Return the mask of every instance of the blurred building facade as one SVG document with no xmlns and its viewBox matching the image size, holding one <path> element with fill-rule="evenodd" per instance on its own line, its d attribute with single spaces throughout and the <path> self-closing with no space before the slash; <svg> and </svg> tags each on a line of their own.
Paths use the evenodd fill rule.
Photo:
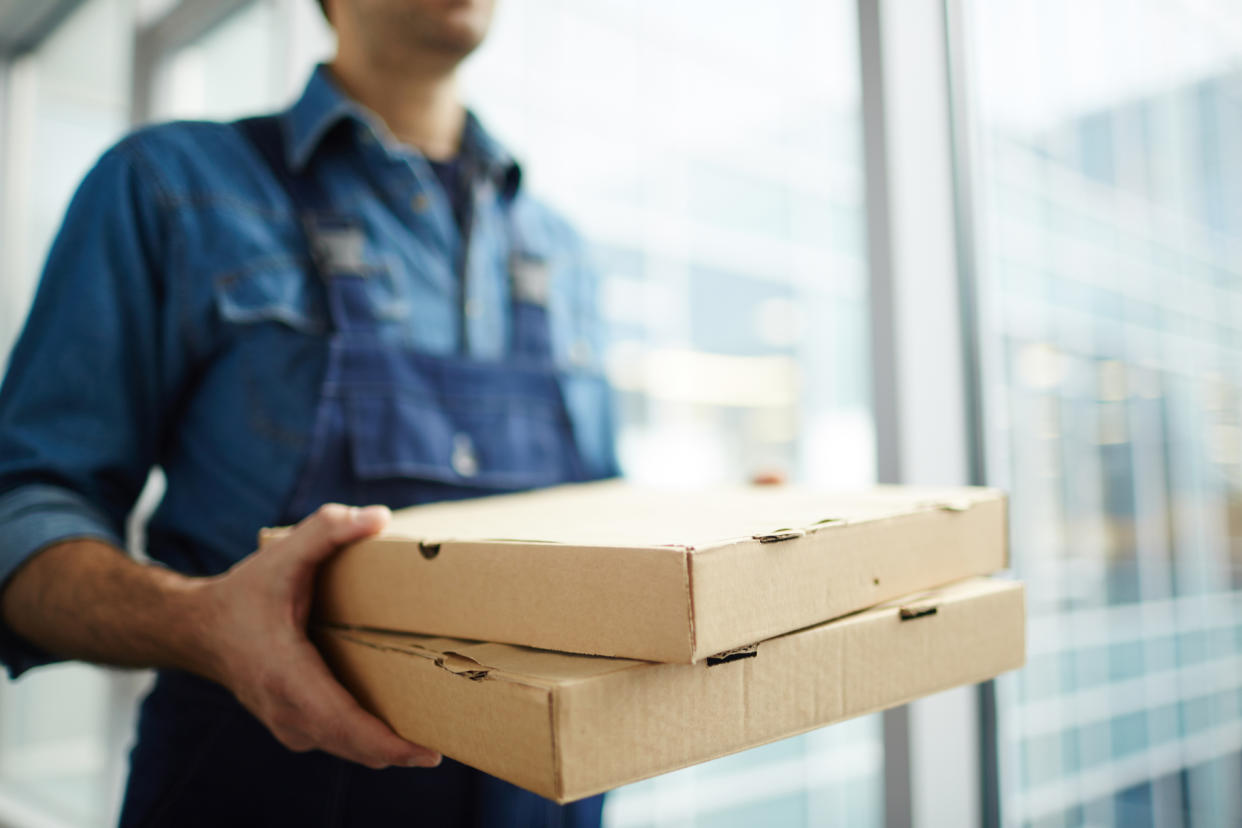
<svg viewBox="0 0 1242 828">
<path fill-rule="evenodd" d="M 964 293 L 977 301 L 960 318 L 978 346 L 964 355 L 975 384 L 978 479 L 1011 491 L 1014 571 L 1030 585 L 1030 666 L 969 700 L 961 741 L 972 741 L 980 824 L 1210 826 L 1242 822 L 1242 348 L 1242 12 L 1206 0 L 1092 4 L 1027 0 L 952 0 L 939 8 L 952 20 L 944 85 L 967 115 L 953 126 L 953 157 L 927 161 L 953 169 Z M 737 481 L 768 467 L 823 486 L 859 486 L 878 479 L 876 379 L 887 357 L 875 354 L 871 201 L 881 198 L 863 146 L 867 115 L 895 105 L 866 85 L 865 25 L 878 0 L 781 0 L 758 11 L 744 3 L 515 0 L 500 3 L 494 33 L 463 74 L 469 102 L 524 162 L 525 183 L 575 220 L 595 246 L 612 336 L 608 370 L 621 392 L 623 468 L 635 480 Z M 15 338 L 48 244 L 73 187 L 101 151 L 132 125 L 171 118 L 231 118 L 288 104 L 333 40 L 311 0 L 87 0 L 66 2 L 46 34 L 0 56 L 0 356 Z M 609 798 L 609 825 L 938 825 L 934 811 L 898 807 L 937 780 L 935 762 L 890 733 L 902 720 L 873 716 L 629 787 Z M 65 664 L 0 685 L 0 820 L 52 825 L 109 824 L 124 771 L 131 705 L 145 677 Z M 159 497 L 158 473 L 144 498 Z"/>
<path fill-rule="evenodd" d="M 1236 825 L 1242 823 L 1242 525 L 1242 388 L 1242 13 L 1224 4 L 1148 3 L 985 2 L 969 3 L 978 82 L 981 277 L 991 480 L 1011 490 L 1015 571 L 1030 584 L 1030 662 L 1024 671 L 1000 682 L 1001 760 L 1006 821 L 1044 825 Z"/>
</svg>

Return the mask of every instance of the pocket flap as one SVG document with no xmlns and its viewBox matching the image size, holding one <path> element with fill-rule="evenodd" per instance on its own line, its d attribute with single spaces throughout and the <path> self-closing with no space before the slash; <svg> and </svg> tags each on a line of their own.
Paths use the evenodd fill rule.
<svg viewBox="0 0 1242 828">
<path fill-rule="evenodd" d="M 311 283 L 310 277 L 290 260 L 281 264 L 269 263 L 227 274 L 216 279 L 215 284 L 217 303 L 221 316 L 227 321 L 239 324 L 249 324 L 264 321 L 275 321 L 307 333 L 318 333 L 324 330 L 324 313 L 321 294 Z"/>
</svg>

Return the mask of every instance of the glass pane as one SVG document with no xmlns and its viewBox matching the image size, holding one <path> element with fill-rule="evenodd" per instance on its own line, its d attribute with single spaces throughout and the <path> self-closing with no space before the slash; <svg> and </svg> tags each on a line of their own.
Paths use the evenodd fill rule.
<svg viewBox="0 0 1242 828">
<path fill-rule="evenodd" d="M 1003 799 L 1005 824 L 1212 825 L 1242 823 L 1236 788 L 1242 773 L 1242 639 L 1242 359 L 1242 247 L 1242 11 L 1223 3 L 1036 0 L 968 0 L 967 6 L 977 123 L 985 375 L 988 390 L 990 481 L 1011 490 L 1014 566 L 1030 587 L 1029 665 L 1000 683 Z"/>
<path fill-rule="evenodd" d="M 758 15 L 743 3 L 500 3 L 494 33 L 466 70 L 465 87 L 472 104 L 524 162 L 525 182 L 574 220 L 595 244 L 614 338 L 610 365 L 624 402 L 623 463 L 630 478 L 691 483 L 744 478 L 760 468 L 781 467 L 804 479 L 846 485 L 873 480 L 866 326 L 862 160 L 853 3 L 786 0 Z"/>
<path fill-rule="evenodd" d="M 157 69 L 152 115 L 154 120 L 191 119 L 229 120 L 281 108 L 299 94 L 313 65 L 331 56 L 335 37 L 315 2 L 277 3 L 272 0 L 253 0 L 192 43 L 164 57 Z"/>
<path fill-rule="evenodd" d="M 261 0 L 246 5 L 192 44 L 169 56 L 158 74 L 154 110 L 160 119 L 231 119 L 260 112 L 270 108 L 277 98 L 281 80 L 280 51 L 273 48 L 276 30 L 276 11 L 270 2 Z"/>
<path fill-rule="evenodd" d="M 105 148 L 121 136 L 128 125 L 133 13 L 131 0 L 89 0 L 61 25 L 50 38 L 12 67 L 7 111 L 0 115 L 9 121 L 3 216 L 3 246 L 0 251 L 0 367 L 7 362 L 8 352 L 23 322 L 48 249 L 75 187 Z M 101 826 L 114 822 L 118 781 L 124 770 L 134 694 L 143 678 L 138 674 L 105 671 L 78 663 L 35 670 L 15 682 L 0 681 L 0 798 L 72 825 Z"/>
<path fill-rule="evenodd" d="M 0 253 L 4 273 L 0 286 L 0 367 L 6 363 L 9 349 L 20 330 L 48 248 L 73 191 L 100 153 L 121 135 L 127 124 L 131 43 L 129 23 L 132 13 L 129 0 L 91 0 L 76 12 L 36 52 L 18 60 L 11 69 L 8 111 L 0 115 L 10 121 L 3 194 L 4 246 Z"/>
</svg>

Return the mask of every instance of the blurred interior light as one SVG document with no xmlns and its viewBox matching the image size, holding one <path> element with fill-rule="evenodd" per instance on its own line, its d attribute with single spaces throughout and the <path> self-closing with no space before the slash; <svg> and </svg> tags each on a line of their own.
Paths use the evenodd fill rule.
<svg viewBox="0 0 1242 828">
<path fill-rule="evenodd" d="M 613 348 L 608 361 L 608 376 L 618 390 L 648 394 L 652 399 L 720 406 L 788 407 L 798 403 L 798 365 L 793 358 L 785 356 L 734 356 L 674 347 L 645 347 L 638 343 L 623 343 Z"/>
<path fill-rule="evenodd" d="M 1139 367 L 1130 371 L 1130 381 L 1134 395 L 1142 399 L 1157 399 L 1162 396 L 1161 379 L 1158 370 L 1152 367 Z"/>
<path fill-rule="evenodd" d="M 1046 391 L 1055 388 L 1061 384 L 1066 374 L 1066 367 L 1064 357 L 1056 347 L 1048 343 L 1037 343 L 1024 346 L 1017 355 L 1017 370 L 1023 384 L 1032 389 Z"/>
<path fill-rule="evenodd" d="M 1100 445 L 1119 445 L 1127 442 L 1129 432 L 1126 420 L 1127 408 L 1120 402 L 1105 402 L 1099 406 L 1099 424 L 1098 441 Z"/>
<path fill-rule="evenodd" d="M 1098 365 L 1099 399 L 1104 402 L 1118 402 L 1124 400 L 1127 394 L 1127 377 L 1126 366 L 1118 360 L 1105 360 Z"/>
<path fill-rule="evenodd" d="M 1221 424 L 1212 427 L 1208 434 L 1208 452 L 1212 459 L 1217 463 L 1224 465 L 1234 465 L 1242 461 L 1242 429 L 1235 425 L 1229 424 Z"/>
<path fill-rule="evenodd" d="M 761 342 L 774 347 L 789 347 L 797 344 L 803 335 L 804 319 L 802 310 L 790 297 L 773 297 L 763 301 L 755 308 L 755 317 L 756 331 Z"/>
</svg>

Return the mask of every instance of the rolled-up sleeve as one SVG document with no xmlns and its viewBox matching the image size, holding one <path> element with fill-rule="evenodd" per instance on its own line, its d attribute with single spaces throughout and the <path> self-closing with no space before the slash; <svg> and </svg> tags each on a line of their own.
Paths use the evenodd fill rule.
<svg viewBox="0 0 1242 828">
<path fill-rule="evenodd" d="M 158 188 L 152 168 L 130 143 L 123 143 L 103 156 L 76 193 L 50 252 L 31 311 L 12 355 L 0 391 L 0 589 L 7 586 L 13 574 L 36 553 L 63 540 L 91 538 L 122 546 L 125 521 L 155 461 L 169 388 L 179 369 L 168 340 L 170 304 L 157 267 L 162 241 Z M 0 659 L 14 676 L 33 666 L 55 660 L 0 624 Z"/>
</svg>

